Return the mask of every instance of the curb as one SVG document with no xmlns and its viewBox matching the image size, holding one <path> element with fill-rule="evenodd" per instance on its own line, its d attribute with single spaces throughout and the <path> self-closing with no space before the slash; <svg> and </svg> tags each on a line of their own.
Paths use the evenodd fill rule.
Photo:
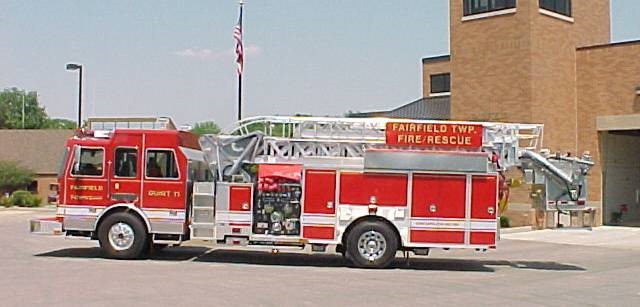
<svg viewBox="0 0 640 307">
<path fill-rule="evenodd" d="M 4 207 L 0 207 L 0 211 L 16 211 L 45 212 L 56 212 L 56 210 L 57 210 L 55 206 L 47 206 L 43 207 L 10 207 L 8 208 Z"/>
<path fill-rule="evenodd" d="M 523 226 L 521 227 L 503 228 L 499 229 L 501 234 L 505 234 L 520 233 L 533 231 L 533 230 L 531 226 Z"/>
</svg>

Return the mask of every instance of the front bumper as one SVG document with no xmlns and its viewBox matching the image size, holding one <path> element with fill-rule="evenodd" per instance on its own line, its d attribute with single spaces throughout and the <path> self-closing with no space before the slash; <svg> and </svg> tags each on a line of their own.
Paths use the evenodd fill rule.
<svg viewBox="0 0 640 307">
<path fill-rule="evenodd" d="M 62 227 L 62 223 L 58 221 L 54 216 L 50 218 L 42 218 L 34 219 L 30 220 L 30 234 L 47 235 L 62 235 L 63 233 Z"/>
</svg>

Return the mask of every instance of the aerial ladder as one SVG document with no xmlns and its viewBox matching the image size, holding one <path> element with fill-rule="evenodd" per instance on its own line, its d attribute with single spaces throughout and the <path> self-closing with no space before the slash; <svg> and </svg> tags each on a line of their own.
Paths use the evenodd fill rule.
<svg viewBox="0 0 640 307">
<path fill-rule="evenodd" d="M 586 176 L 589 170 L 594 164 L 588 155 L 579 158 L 549 153 L 542 148 L 544 126 L 540 124 L 530 124 L 491 122 L 477 122 L 380 118 L 356 118 L 281 116 L 259 116 L 240 120 L 228 135 L 206 135 L 200 141 L 212 170 L 223 180 L 242 180 L 249 181 L 248 175 L 243 169 L 242 165 L 254 163 L 278 163 L 298 160 L 330 158 L 339 159 L 345 163 L 366 159 L 366 152 L 370 149 L 391 148 L 385 142 L 386 125 L 391 122 L 422 123 L 438 124 L 443 123 L 474 124 L 483 126 L 483 144 L 479 151 L 486 152 L 489 160 L 497 160 L 497 171 L 504 175 L 506 170 L 516 167 L 523 171 L 526 183 L 534 184 L 534 204 L 550 210 L 561 210 L 561 208 L 579 208 L 584 205 L 586 197 Z M 504 181 L 499 206 L 501 212 L 507 209 L 508 202 L 508 188 Z M 408 149 L 423 150 L 439 150 L 435 147 L 428 148 L 417 147 Z M 462 147 L 455 150 L 469 150 Z"/>
</svg>

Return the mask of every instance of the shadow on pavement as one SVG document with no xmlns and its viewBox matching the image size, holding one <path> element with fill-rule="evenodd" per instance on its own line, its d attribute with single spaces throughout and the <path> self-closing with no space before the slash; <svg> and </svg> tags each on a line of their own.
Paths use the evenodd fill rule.
<svg viewBox="0 0 640 307">
<path fill-rule="evenodd" d="M 265 252 L 255 251 L 221 250 L 214 250 L 204 247 L 183 246 L 164 249 L 153 253 L 148 259 L 158 261 L 190 261 L 208 263 L 247 264 L 260 265 L 289 266 L 312 267 L 347 267 L 351 266 L 340 255 L 324 254 L 313 254 L 285 253 L 273 254 Z M 408 262 L 401 258 L 397 258 L 388 269 L 443 271 L 476 272 L 494 272 L 496 267 L 508 267 L 516 269 L 559 271 L 586 271 L 584 267 L 550 261 L 525 261 L 458 259 L 440 258 L 424 258 L 411 258 Z M 104 258 L 99 248 L 68 248 L 34 255 L 40 257 L 84 258 Z"/>
<path fill-rule="evenodd" d="M 192 247 L 182 247 L 168 248 L 159 251 L 155 251 L 151 256 L 143 260 L 179 261 L 186 261 L 204 254 L 211 249 L 204 247 Z M 68 248 L 34 255 L 37 257 L 49 257 L 72 258 L 101 258 L 106 259 L 106 258 L 99 247 L 95 247 L 91 248 Z"/>
</svg>

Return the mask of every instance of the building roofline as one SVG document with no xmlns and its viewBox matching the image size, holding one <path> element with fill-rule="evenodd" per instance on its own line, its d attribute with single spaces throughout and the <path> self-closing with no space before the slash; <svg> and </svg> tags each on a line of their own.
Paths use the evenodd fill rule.
<svg viewBox="0 0 640 307">
<path fill-rule="evenodd" d="M 429 63 L 446 61 L 450 61 L 450 55 L 441 55 L 439 56 L 435 56 L 422 58 L 422 63 L 424 64 Z"/>
<path fill-rule="evenodd" d="M 449 96 L 439 96 L 437 97 L 425 97 L 419 98 L 410 102 L 400 105 L 391 109 L 385 110 L 368 111 L 362 112 L 354 112 L 347 115 L 347 117 L 351 116 L 356 117 L 370 116 L 385 117 L 384 113 L 388 113 L 400 110 L 410 105 L 421 102 L 427 102 L 432 100 L 436 101 L 445 98 L 449 98 Z"/>
<path fill-rule="evenodd" d="M 588 50 L 602 48 L 612 47 L 628 45 L 636 44 L 640 44 L 640 39 L 636 39 L 638 40 L 633 40 L 617 42 L 613 43 L 595 45 L 579 47 L 578 46 L 577 50 Z"/>
</svg>

